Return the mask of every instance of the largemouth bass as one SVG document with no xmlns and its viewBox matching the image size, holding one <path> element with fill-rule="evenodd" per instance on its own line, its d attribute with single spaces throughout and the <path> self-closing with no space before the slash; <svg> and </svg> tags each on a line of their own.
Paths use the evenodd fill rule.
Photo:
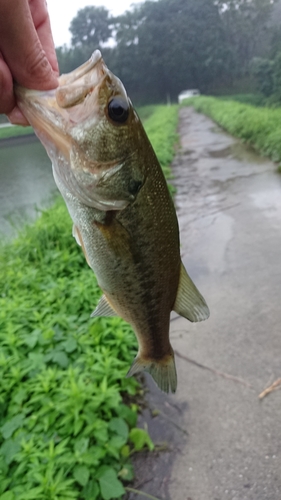
<svg viewBox="0 0 281 500">
<path fill-rule="evenodd" d="M 17 103 L 44 145 L 52 162 L 55 181 L 66 203 L 73 222 L 73 234 L 82 248 L 89 265 L 95 273 L 103 295 L 92 316 L 107 316 L 118 315 L 131 324 L 138 339 L 139 350 L 128 376 L 143 371 L 149 372 L 161 390 L 176 392 L 177 381 L 174 354 L 169 339 L 170 314 L 172 310 L 193 322 L 204 320 L 209 317 L 209 310 L 204 299 L 186 272 L 180 257 L 178 224 L 175 209 L 162 170 L 137 114 L 120 80 L 109 71 L 99 51 L 95 51 L 89 61 L 69 74 L 60 76 L 58 89 L 48 91 L 35 91 L 16 86 Z"/>
</svg>

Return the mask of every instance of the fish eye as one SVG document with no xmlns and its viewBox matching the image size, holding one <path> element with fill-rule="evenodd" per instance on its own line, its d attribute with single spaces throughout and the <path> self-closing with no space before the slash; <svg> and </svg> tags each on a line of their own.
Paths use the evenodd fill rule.
<svg viewBox="0 0 281 500">
<path fill-rule="evenodd" d="M 119 123 L 124 123 L 127 121 L 129 114 L 129 106 L 128 102 L 121 98 L 115 97 L 109 102 L 108 107 L 108 114 L 112 121 Z"/>
</svg>

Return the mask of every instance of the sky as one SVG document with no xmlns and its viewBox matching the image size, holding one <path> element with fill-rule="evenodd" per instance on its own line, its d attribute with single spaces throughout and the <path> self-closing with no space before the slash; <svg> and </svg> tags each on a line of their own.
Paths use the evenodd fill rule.
<svg viewBox="0 0 281 500">
<path fill-rule="evenodd" d="M 78 10 L 90 5 L 97 6 L 103 6 L 109 10 L 112 15 L 118 15 L 123 13 L 130 8 L 133 3 L 140 3 L 141 0 L 93 0 L 47 0 L 48 9 L 50 17 L 55 46 L 59 46 L 70 43 L 71 36 L 68 30 L 71 21 L 76 14 Z"/>
</svg>

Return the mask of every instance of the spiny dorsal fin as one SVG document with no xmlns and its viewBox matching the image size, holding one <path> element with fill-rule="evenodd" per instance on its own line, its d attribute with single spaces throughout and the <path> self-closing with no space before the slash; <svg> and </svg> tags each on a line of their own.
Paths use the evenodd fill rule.
<svg viewBox="0 0 281 500">
<path fill-rule="evenodd" d="M 103 316 L 106 317 L 117 316 L 117 314 L 112 308 L 108 302 L 104 294 L 99 301 L 96 308 L 91 315 L 91 317 Z"/>
<path fill-rule="evenodd" d="M 182 263 L 181 262 L 181 267 L 179 285 L 176 300 L 173 309 L 177 313 L 192 322 L 198 322 L 206 319 L 209 317 L 210 313 L 209 309 L 203 297 L 200 293 L 191 279 L 188 275 Z"/>
</svg>

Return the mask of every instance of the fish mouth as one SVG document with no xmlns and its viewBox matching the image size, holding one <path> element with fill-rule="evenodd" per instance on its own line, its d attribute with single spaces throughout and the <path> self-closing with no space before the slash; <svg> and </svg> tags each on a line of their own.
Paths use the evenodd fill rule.
<svg viewBox="0 0 281 500">
<path fill-rule="evenodd" d="M 71 72 L 60 76 L 59 81 L 59 86 L 56 90 L 56 101 L 61 108 L 68 108 L 76 105 L 83 101 L 88 94 L 102 81 L 108 71 L 107 67 L 103 61 L 100 50 L 96 50 L 92 55 L 89 60 L 79 67 Z"/>
<path fill-rule="evenodd" d="M 55 89 L 47 91 L 40 91 L 24 88 L 15 84 L 15 91 L 17 98 L 17 102 L 21 110 L 35 130 L 36 133 L 45 146 L 51 158 L 51 154 L 54 146 L 68 158 L 71 147 L 70 143 L 79 132 L 74 130 L 82 123 L 85 123 L 90 116 L 92 125 L 98 120 L 98 113 L 96 113 L 98 106 L 98 91 L 104 80 L 110 73 L 102 58 L 101 52 L 97 49 L 88 61 L 68 74 L 64 74 L 59 77 L 59 86 Z"/>
</svg>

